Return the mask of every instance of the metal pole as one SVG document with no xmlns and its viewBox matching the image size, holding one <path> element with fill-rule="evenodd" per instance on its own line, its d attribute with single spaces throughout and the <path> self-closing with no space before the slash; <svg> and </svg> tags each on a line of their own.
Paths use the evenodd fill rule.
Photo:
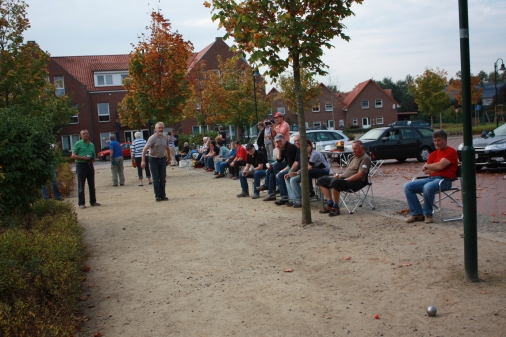
<svg viewBox="0 0 506 337">
<path fill-rule="evenodd" d="M 495 88 L 494 107 L 495 111 L 496 127 L 500 126 L 499 125 L 498 121 L 497 108 L 497 71 L 497 60 L 494 64 L 494 80 Z"/>
<path fill-rule="evenodd" d="M 464 142 L 464 146 L 462 150 L 462 171 L 463 177 L 462 181 L 463 201 L 464 229 L 464 258 L 466 279 L 472 282 L 479 282 L 478 272 L 477 221 L 476 186 L 475 150 L 472 141 L 472 123 L 471 100 L 470 61 L 469 43 L 468 6 L 467 0 L 459 0 L 460 47 L 461 61 L 462 91 L 463 126 Z"/>
</svg>

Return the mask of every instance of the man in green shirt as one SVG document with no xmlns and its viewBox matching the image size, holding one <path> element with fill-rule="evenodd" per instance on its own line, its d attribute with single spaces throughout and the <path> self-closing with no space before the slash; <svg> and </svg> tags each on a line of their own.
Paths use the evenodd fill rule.
<svg viewBox="0 0 506 337">
<path fill-rule="evenodd" d="M 85 198 L 84 187 L 86 180 L 88 181 L 90 204 L 92 206 L 100 206 L 100 204 L 96 202 L 93 161 L 95 161 L 95 149 L 94 144 L 89 141 L 89 132 L 83 129 L 80 133 L 81 139 L 74 146 L 72 152 L 72 156 L 76 161 L 76 170 L 78 182 L 78 204 L 81 209 L 86 208 L 85 203 Z"/>
</svg>

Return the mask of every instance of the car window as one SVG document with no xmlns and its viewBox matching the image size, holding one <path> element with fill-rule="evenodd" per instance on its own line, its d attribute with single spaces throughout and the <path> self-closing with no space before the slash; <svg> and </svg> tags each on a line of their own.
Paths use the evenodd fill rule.
<svg viewBox="0 0 506 337">
<path fill-rule="evenodd" d="M 497 136 L 506 136 L 506 124 L 504 124 L 494 130 L 494 134 Z"/>
<path fill-rule="evenodd" d="M 122 148 L 123 147 L 125 149 L 130 148 L 130 144 L 123 144 Z"/>
<path fill-rule="evenodd" d="M 312 133 L 314 132 L 310 133 L 307 133 L 306 135 L 306 139 L 308 139 L 312 142 L 314 142 L 316 139 L 316 133 Z"/>
<path fill-rule="evenodd" d="M 417 129 L 422 135 L 424 137 L 432 137 L 432 133 L 433 133 L 430 129 L 426 129 L 420 128 L 422 129 Z"/>
<path fill-rule="evenodd" d="M 359 138 L 361 140 L 376 140 L 382 136 L 383 132 L 384 129 L 372 129 Z"/>
<path fill-rule="evenodd" d="M 386 136 L 390 140 L 399 140 L 400 138 L 400 136 L 399 129 L 395 129 L 387 131 Z"/>
<path fill-rule="evenodd" d="M 329 133 L 330 138 L 334 140 L 341 140 L 345 138 L 343 136 L 336 132 L 327 132 L 328 135 Z"/>
<path fill-rule="evenodd" d="M 317 132 L 317 141 L 331 141 L 334 139 L 331 136 L 328 132 Z"/>
<path fill-rule="evenodd" d="M 414 129 L 401 129 L 401 133 L 403 138 L 406 139 L 413 139 L 415 138 L 415 134 Z"/>
</svg>

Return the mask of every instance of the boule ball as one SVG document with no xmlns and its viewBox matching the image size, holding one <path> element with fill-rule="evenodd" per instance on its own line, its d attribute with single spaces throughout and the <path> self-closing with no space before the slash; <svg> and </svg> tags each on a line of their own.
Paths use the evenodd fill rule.
<svg viewBox="0 0 506 337">
<path fill-rule="evenodd" d="M 437 314 L 437 310 L 435 306 L 428 306 L 426 310 L 428 316 L 435 316 Z"/>
</svg>

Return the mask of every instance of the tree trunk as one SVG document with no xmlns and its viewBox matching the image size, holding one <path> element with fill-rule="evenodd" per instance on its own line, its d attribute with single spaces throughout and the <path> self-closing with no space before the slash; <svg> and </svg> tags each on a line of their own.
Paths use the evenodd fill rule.
<svg viewBox="0 0 506 337">
<path fill-rule="evenodd" d="M 301 174 L 302 220 L 302 224 L 306 225 L 312 223 L 309 195 L 309 186 L 308 163 L 308 156 L 306 142 L 306 132 L 303 99 L 301 87 L 301 76 L 299 58 L 299 54 L 292 52 L 294 83 L 296 95 L 297 109 L 299 129 L 300 139 L 300 156 Z"/>
</svg>

